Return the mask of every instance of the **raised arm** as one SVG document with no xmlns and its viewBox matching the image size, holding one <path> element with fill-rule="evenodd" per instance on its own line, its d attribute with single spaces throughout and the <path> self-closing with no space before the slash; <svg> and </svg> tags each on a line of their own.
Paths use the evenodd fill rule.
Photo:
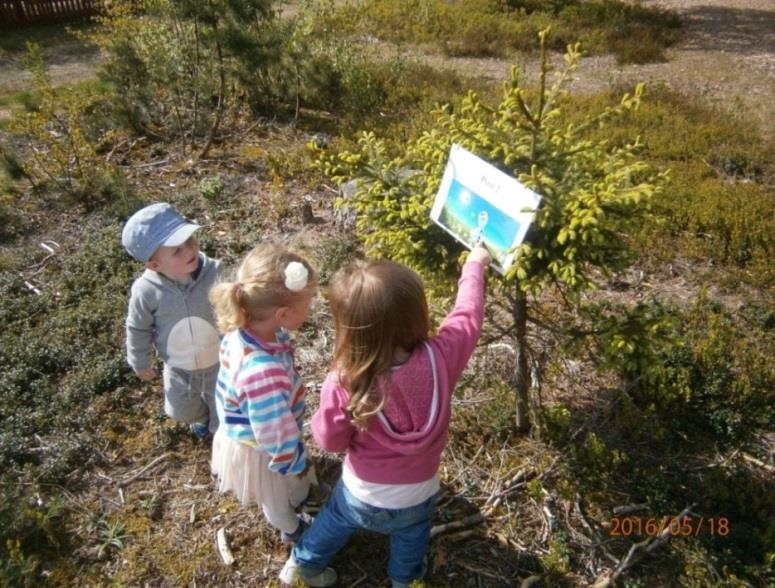
<svg viewBox="0 0 775 588">
<path fill-rule="evenodd" d="M 461 276 L 458 283 L 458 291 L 454 308 L 442 323 L 434 340 L 445 358 L 449 371 L 450 382 L 454 382 L 458 379 L 475 347 L 481 332 L 484 313 L 484 299 L 485 289 L 484 270 L 491 260 L 489 254 L 483 247 L 476 247 L 470 254 L 462 269 Z"/>
</svg>

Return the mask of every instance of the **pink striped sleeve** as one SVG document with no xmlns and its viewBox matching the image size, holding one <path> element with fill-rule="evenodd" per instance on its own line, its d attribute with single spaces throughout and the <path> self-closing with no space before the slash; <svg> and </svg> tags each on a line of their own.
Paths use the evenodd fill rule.
<svg viewBox="0 0 775 588">
<path fill-rule="evenodd" d="M 237 382 L 241 411 L 248 416 L 254 436 L 259 446 L 271 456 L 269 469 L 282 474 L 299 474 L 305 469 L 306 457 L 301 430 L 292 412 L 290 403 L 291 389 L 291 378 L 282 365 L 272 362 L 262 361 L 245 367 Z"/>
</svg>

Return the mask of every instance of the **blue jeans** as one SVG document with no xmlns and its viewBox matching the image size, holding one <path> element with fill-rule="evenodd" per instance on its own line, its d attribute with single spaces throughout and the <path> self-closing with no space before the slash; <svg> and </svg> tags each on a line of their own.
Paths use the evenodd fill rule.
<svg viewBox="0 0 775 588">
<path fill-rule="evenodd" d="M 430 539 L 431 521 L 437 496 L 433 496 L 421 503 L 407 508 L 391 509 L 376 507 L 363 502 L 354 497 L 340 479 L 328 501 L 293 549 L 293 556 L 300 566 L 302 576 L 309 577 L 322 573 L 333 556 L 342 548 L 357 529 L 364 529 L 390 535 L 390 556 L 388 566 L 388 574 L 394 586 L 406 585 L 422 577 L 424 573 L 424 559 Z"/>
</svg>

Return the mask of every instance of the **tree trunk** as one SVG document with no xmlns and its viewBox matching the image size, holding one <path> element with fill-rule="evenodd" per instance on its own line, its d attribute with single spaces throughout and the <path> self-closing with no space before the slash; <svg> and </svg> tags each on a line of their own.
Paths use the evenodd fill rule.
<svg viewBox="0 0 775 588">
<path fill-rule="evenodd" d="M 528 366 L 528 354 L 526 338 L 527 326 L 527 299 L 525 293 L 517 286 L 513 309 L 513 316 L 515 325 L 516 343 L 516 369 L 514 379 L 514 385 L 516 396 L 516 417 L 515 421 L 517 433 L 527 433 L 531 426 L 529 414 L 530 409 L 529 394 L 531 383 L 531 378 Z"/>
<path fill-rule="evenodd" d="M 217 40 L 215 44 L 217 58 L 218 62 L 219 80 L 218 100 L 214 119 L 210 129 L 206 143 L 199 154 L 198 159 L 203 159 L 207 156 L 212 145 L 220 124 L 224 108 L 226 88 L 225 73 L 225 69 L 221 45 Z"/>
</svg>

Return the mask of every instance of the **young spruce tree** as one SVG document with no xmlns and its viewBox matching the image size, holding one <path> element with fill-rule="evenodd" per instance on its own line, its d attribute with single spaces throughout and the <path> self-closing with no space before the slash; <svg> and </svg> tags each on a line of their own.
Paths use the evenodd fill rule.
<svg viewBox="0 0 775 588">
<path fill-rule="evenodd" d="M 566 85 L 580 58 L 578 45 L 568 47 L 565 64 L 550 87 L 547 79 L 552 71 L 546 49 L 548 30 L 539 35 L 541 50 L 539 87 L 533 98 L 520 85 L 516 69 L 504 89 L 503 98 L 495 109 L 487 106 L 471 91 L 456 111 L 448 105 L 440 109 L 434 126 L 406 146 L 402 154 L 391 154 L 387 144 L 370 132 L 361 136 L 359 151 L 320 155 L 321 168 L 337 183 L 355 180 L 356 192 L 346 203 L 356 209 L 358 229 L 370 254 L 392 258 L 416 269 L 428 283 L 431 294 L 448 291 L 450 276 L 456 274 L 461 247 L 430 221 L 429 213 L 440 183 L 451 145 L 457 143 L 514 177 L 543 197 L 527 239 L 517 250 L 515 261 L 502 278 L 503 291 L 514 323 L 500 330 L 517 343 L 513 382 L 516 395 L 516 429 L 523 432 L 529 428 L 531 377 L 541 373 L 530 356 L 527 337 L 531 314 L 543 291 L 553 288 L 571 309 L 578 307 L 582 294 L 596 287 L 596 280 L 626 266 L 630 258 L 626 234 L 628 226 L 643 222 L 650 201 L 663 181 L 635 156 L 639 141 L 613 148 L 605 140 L 591 140 L 585 132 L 637 107 L 643 90 L 640 85 L 617 104 L 577 125 L 562 123 L 561 113 Z M 635 353 L 635 342 L 622 333 L 610 335 L 600 338 L 623 353 Z"/>
</svg>

